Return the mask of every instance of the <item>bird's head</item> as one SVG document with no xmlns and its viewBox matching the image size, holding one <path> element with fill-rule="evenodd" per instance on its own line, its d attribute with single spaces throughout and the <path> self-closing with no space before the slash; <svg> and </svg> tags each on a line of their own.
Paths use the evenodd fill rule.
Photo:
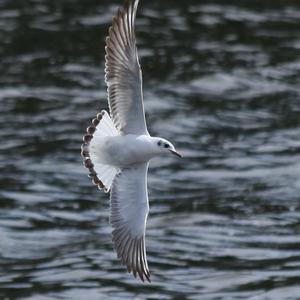
<svg viewBox="0 0 300 300">
<path fill-rule="evenodd" d="M 154 146 L 157 153 L 168 154 L 173 154 L 181 158 L 182 156 L 175 148 L 173 144 L 165 139 L 161 138 L 154 138 Z"/>
</svg>

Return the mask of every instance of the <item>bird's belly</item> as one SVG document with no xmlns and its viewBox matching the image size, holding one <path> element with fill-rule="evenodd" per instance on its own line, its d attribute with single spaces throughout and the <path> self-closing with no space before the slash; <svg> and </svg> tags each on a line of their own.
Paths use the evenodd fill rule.
<svg viewBox="0 0 300 300">
<path fill-rule="evenodd" d="M 98 144 L 94 146 L 94 151 L 97 153 L 98 161 L 105 164 L 113 165 L 119 167 L 125 167 L 133 164 L 145 162 L 149 160 L 149 158 L 143 149 L 140 143 L 136 138 L 129 136 L 115 136 L 111 137 L 104 137 L 98 140 Z"/>
</svg>

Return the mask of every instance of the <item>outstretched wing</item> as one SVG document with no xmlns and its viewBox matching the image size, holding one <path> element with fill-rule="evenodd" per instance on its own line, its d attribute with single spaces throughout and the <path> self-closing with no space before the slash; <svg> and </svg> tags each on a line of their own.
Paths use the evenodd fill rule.
<svg viewBox="0 0 300 300">
<path fill-rule="evenodd" d="M 120 258 L 123 264 L 127 266 L 128 272 L 132 271 L 134 276 L 138 274 L 142 281 L 144 281 L 144 276 L 150 283 L 150 275 L 147 263 L 145 247 L 145 233 L 146 223 L 149 207 L 147 189 L 147 177 L 148 163 L 144 163 L 128 168 L 124 168 L 115 178 L 112 185 L 111 194 L 111 215 L 110 219 L 113 229 L 113 242 L 119 258 Z"/>
<path fill-rule="evenodd" d="M 148 134 L 145 118 L 143 102 L 142 83 L 142 75 L 139 63 L 137 50 L 136 46 L 135 31 L 134 27 L 137 7 L 139 0 L 126 0 L 123 9 L 119 9 L 117 16 L 114 17 L 112 25 L 109 30 L 109 35 L 106 40 L 105 73 L 105 79 L 108 89 L 108 102 L 111 116 L 115 125 L 122 134 Z"/>
</svg>

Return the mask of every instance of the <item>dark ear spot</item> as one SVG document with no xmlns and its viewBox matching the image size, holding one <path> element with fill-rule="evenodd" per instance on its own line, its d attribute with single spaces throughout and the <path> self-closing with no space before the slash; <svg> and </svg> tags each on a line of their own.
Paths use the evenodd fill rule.
<svg viewBox="0 0 300 300">
<path fill-rule="evenodd" d="M 160 146 L 161 146 L 162 142 L 160 141 L 158 141 L 157 145 Z"/>
</svg>

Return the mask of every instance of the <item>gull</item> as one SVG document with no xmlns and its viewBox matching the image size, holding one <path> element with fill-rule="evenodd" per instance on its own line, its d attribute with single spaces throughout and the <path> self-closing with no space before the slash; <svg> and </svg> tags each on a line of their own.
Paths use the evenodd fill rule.
<svg viewBox="0 0 300 300">
<path fill-rule="evenodd" d="M 110 192 L 110 223 L 113 229 L 112 234 L 112 240 L 118 257 L 127 268 L 128 272 L 133 273 L 134 277 L 151 282 L 145 247 L 145 230 L 149 207 L 147 187 L 147 176 L 149 161 L 156 156 L 174 154 L 181 157 L 172 144 L 164 138 L 150 136 L 146 125 L 143 100 L 142 75 L 136 46 L 135 29 L 135 22 L 137 7 L 140 0 L 126 0 L 124 5 L 113 19 L 106 42 L 105 69 L 105 81 L 107 86 L 109 113 L 103 109 L 93 120 L 84 136 L 81 151 L 85 166 L 89 171 L 89 176 L 94 184 L 106 193 Z"/>
</svg>

